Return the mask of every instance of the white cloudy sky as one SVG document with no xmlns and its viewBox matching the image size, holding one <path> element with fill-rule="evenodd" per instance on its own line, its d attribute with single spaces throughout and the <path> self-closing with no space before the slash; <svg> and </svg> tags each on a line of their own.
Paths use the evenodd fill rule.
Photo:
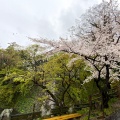
<svg viewBox="0 0 120 120">
<path fill-rule="evenodd" d="M 0 46 L 4 48 L 8 46 L 8 43 L 15 42 L 21 45 L 26 45 L 30 44 L 30 40 L 28 40 L 28 37 L 34 37 L 36 38 L 43 37 L 51 39 L 57 39 L 61 36 L 66 36 L 68 30 L 71 26 L 75 24 L 75 19 L 79 18 L 81 14 L 85 12 L 85 10 L 92 6 L 101 2 L 103 0 L 0 0 Z"/>
</svg>

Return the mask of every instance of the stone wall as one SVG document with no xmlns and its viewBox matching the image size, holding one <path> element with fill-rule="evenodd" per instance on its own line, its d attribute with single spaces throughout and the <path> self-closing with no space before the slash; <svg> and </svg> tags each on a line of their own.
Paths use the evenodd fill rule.
<svg viewBox="0 0 120 120">
<path fill-rule="evenodd" d="M 114 113 L 105 119 L 106 120 L 120 120 L 120 110 L 118 110 L 118 111 Z"/>
</svg>

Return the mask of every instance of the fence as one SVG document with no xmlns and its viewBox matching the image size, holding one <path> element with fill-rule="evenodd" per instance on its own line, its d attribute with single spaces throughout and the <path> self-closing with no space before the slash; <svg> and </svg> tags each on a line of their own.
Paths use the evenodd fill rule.
<svg viewBox="0 0 120 120">
<path fill-rule="evenodd" d="M 39 118 L 41 118 L 41 112 L 32 112 L 34 113 L 22 114 L 11 115 L 11 120 L 31 120 Z"/>
</svg>

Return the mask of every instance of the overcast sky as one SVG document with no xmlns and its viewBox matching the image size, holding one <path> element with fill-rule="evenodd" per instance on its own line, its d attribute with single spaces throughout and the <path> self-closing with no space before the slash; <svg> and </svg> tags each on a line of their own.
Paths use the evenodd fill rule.
<svg viewBox="0 0 120 120">
<path fill-rule="evenodd" d="M 75 24 L 75 19 L 79 18 L 81 14 L 83 14 L 87 9 L 95 4 L 99 4 L 102 0 L 0 0 L 0 46 L 6 48 L 8 45 L 8 43 L 15 42 L 19 44 L 20 45 L 26 46 L 26 45 L 30 44 L 30 40 L 27 38 L 30 37 L 37 38 L 42 37 L 50 39 L 59 39 L 60 36 L 63 37 L 67 35 L 68 31 L 69 28 Z"/>
</svg>

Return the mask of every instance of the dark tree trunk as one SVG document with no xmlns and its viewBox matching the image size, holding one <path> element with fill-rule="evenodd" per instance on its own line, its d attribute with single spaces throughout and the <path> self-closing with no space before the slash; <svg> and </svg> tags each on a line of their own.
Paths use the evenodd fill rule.
<svg viewBox="0 0 120 120">
<path fill-rule="evenodd" d="M 102 92 L 102 96 L 103 106 L 104 108 L 108 108 L 109 107 L 108 103 L 109 99 L 109 94 L 108 93 L 110 88 L 111 90 L 110 81 L 109 83 L 110 75 L 109 77 L 110 72 L 109 74 L 109 67 L 111 66 L 107 65 L 105 66 L 106 68 L 106 75 L 104 88 Z"/>
<path fill-rule="evenodd" d="M 103 109 L 106 108 L 110 107 L 109 106 L 108 103 L 109 99 L 109 95 L 108 95 L 107 91 L 102 91 L 102 105 Z"/>
<path fill-rule="evenodd" d="M 109 71 L 107 67 L 106 70 L 108 70 L 106 73 L 106 77 L 105 81 L 104 85 L 105 84 L 103 89 L 99 84 L 100 80 L 101 82 L 101 76 L 100 78 L 101 72 L 100 70 L 98 73 L 98 78 L 96 79 L 95 80 L 96 85 L 98 88 L 101 94 L 102 98 L 102 108 L 105 109 L 103 108 L 107 108 L 110 106 L 108 105 L 109 97 L 108 92 L 110 88 L 109 79 Z"/>
<path fill-rule="evenodd" d="M 106 85 L 107 89 L 111 89 L 110 82 L 109 83 L 110 76 L 109 69 L 110 65 L 106 65 Z"/>
</svg>

